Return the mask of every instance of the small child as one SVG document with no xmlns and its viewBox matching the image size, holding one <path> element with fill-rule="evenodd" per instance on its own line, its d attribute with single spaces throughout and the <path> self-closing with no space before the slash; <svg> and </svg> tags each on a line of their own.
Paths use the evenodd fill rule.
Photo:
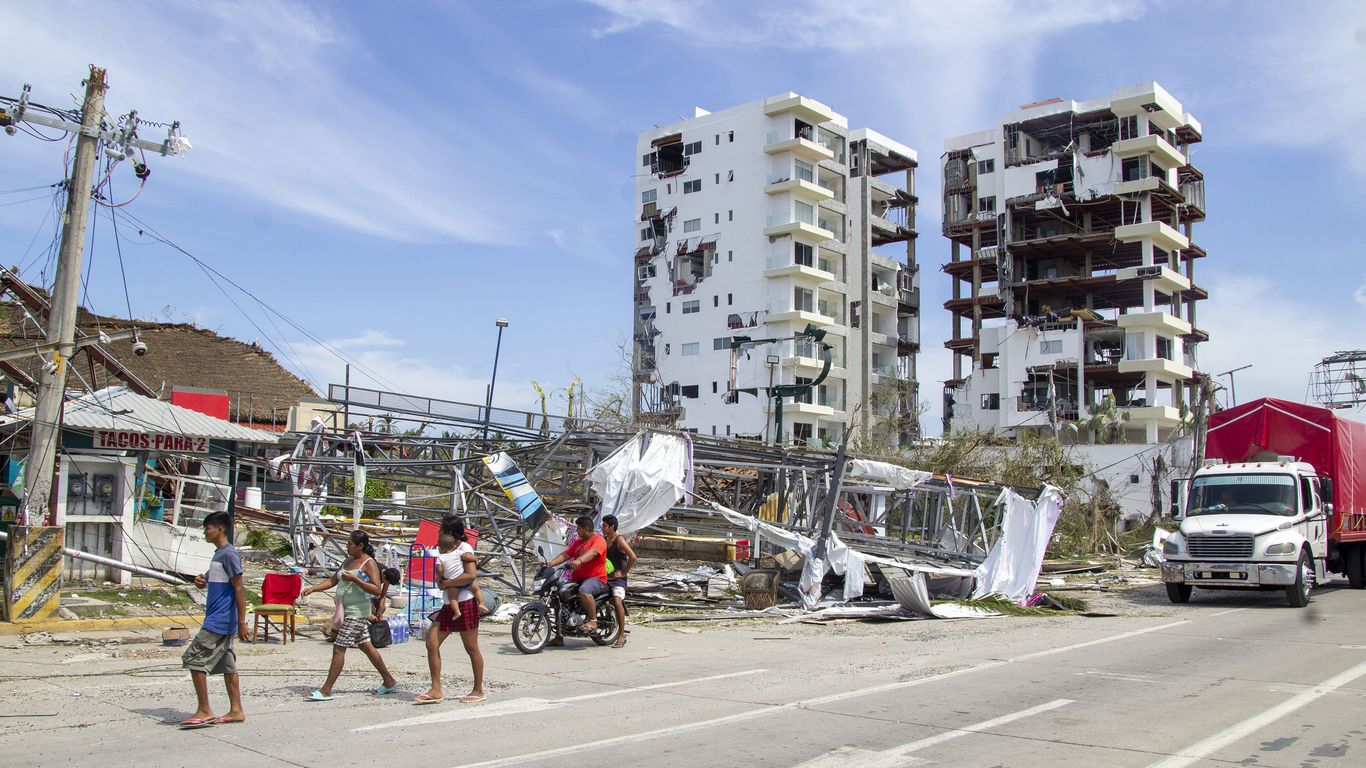
<svg viewBox="0 0 1366 768">
<path fill-rule="evenodd" d="M 382 589 L 380 595 L 372 599 L 372 614 L 369 621 L 374 622 L 383 620 L 388 606 L 388 592 L 390 586 L 398 586 L 401 582 L 402 575 L 398 568 L 389 567 L 382 570 Z"/>
<path fill-rule="evenodd" d="M 486 606 L 482 592 L 475 580 L 460 578 L 466 563 L 477 564 L 478 558 L 466 542 L 458 542 L 450 532 L 443 529 L 438 539 L 438 555 L 436 559 L 440 581 L 452 581 L 457 582 L 445 588 L 445 601 L 450 607 L 454 618 L 461 618 L 461 610 L 458 595 L 462 589 L 468 589 L 473 595 L 477 603 L 481 615 L 487 615 L 489 611 Z"/>
</svg>

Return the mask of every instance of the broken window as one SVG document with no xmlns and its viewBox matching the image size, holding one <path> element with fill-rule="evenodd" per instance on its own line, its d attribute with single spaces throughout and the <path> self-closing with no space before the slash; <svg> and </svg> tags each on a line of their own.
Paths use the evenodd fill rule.
<svg viewBox="0 0 1366 768">
<path fill-rule="evenodd" d="M 794 137 L 814 142 L 815 132 L 814 126 L 799 119 L 794 119 Z"/>
<path fill-rule="evenodd" d="M 1039 345 L 1041 354 L 1062 354 L 1062 339 L 1055 340 L 1041 340 Z"/>
<path fill-rule="evenodd" d="M 687 194 L 701 191 L 701 179 L 685 181 L 683 185 L 683 193 Z"/>
<path fill-rule="evenodd" d="M 638 276 L 640 280 L 656 277 L 656 265 L 652 264 L 643 264 L 638 269 Z"/>
<path fill-rule="evenodd" d="M 793 440 L 795 444 L 804 444 L 811 440 L 813 436 L 813 428 L 811 424 L 798 422 L 793 424 Z"/>
<path fill-rule="evenodd" d="M 652 169 L 655 174 L 662 178 L 682 173 L 688 167 L 688 161 L 681 138 L 676 134 L 660 140 L 653 155 Z"/>
<path fill-rule="evenodd" d="M 1000 397 L 999 393 L 991 393 L 981 395 L 981 410 L 999 410 L 1000 406 Z"/>
</svg>

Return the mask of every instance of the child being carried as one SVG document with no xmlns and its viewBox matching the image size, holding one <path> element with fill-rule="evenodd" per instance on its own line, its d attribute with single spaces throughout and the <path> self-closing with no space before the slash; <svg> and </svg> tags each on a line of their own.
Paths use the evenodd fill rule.
<svg viewBox="0 0 1366 768">
<path fill-rule="evenodd" d="M 438 538 L 438 554 L 436 559 L 440 581 L 450 583 L 444 589 L 445 601 L 456 619 L 462 615 L 458 596 L 462 589 L 468 589 L 473 595 L 481 615 L 489 614 L 482 592 L 477 583 L 476 576 L 463 576 L 465 563 L 477 564 L 478 559 L 467 541 L 458 541 L 444 526 Z"/>
</svg>

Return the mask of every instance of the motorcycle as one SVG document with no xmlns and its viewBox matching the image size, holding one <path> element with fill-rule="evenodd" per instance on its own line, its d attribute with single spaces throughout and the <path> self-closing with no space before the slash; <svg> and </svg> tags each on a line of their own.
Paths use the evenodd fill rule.
<svg viewBox="0 0 1366 768">
<path fill-rule="evenodd" d="M 591 633 L 582 629 L 587 620 L 578 595 L 578 583 L 565 579 L 563 571 L 542 565 L 534 577 L 532 587 L 533 599 L 521 608 L 514 618 L 512 624 L 513 640 L 518 650 L 526 654 L 540 653 L 547 645 L 557 629 L 563 637 L 587 637 L 600 646 L 608 645 L 616 641 L 622 630 L 618 624 L 610 592 L 595 596 L 597 629 Z"/>
</svg>

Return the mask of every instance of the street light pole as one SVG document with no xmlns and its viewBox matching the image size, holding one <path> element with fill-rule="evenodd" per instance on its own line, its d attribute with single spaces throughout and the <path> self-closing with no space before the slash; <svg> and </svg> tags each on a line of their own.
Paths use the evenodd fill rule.
<svg viewBox="0 0 1366 768">
<path fill-rule="evenodd" d="M 1219 376 L 1228 376 L 1230 381 L 1230 394 L 1233 406 L 1237 406 L 1236 389 L 1234 378 L 1234 374 L 1240 371 L 1253 367 L 1251 363 L 1246 365 L 1217 374 Z"/>
<path fill-rule="evenodd" d="M 509 323 L 505 318 L 497 318 L 496 323 L 498 330 L 495 352 L 495 356 L 491 379 L 487 395 L 482 437 L 487 442 L 491 418 L 491 410 L 501 345 L 501 337 L 504 328 L 508 327 Z"/>
</svg>

